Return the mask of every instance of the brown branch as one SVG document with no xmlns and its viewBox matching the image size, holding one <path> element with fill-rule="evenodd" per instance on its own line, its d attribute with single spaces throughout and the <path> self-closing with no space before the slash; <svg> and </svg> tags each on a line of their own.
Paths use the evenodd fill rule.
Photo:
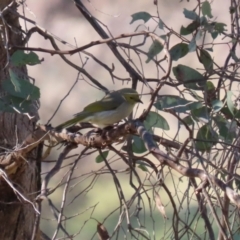
<svg viewBox="0 0 240 240">
<path fill-rule="evenodd" d="M 161 164 L 167 165 L 179 173 L 183 176 L 191 178 L 200 178 L 202 182 L 200 186 L 196 191 L 200 192 L 202 188 L 208 186 L 210 182 L 210 186 L 218 186 L 237 207 L 240 208 L 240 196 L 226 184 L 222 181 L 214 176 L 207 173 L 201 169 L 186 167 L 179 163 L 177 157 L 171 156 L 171 157 L 162 151 L 158 149 L 157 145 L 153 139 L 152 135 L 147 131 L 146 131 L 140 120 L 135 120 L 118 126 L 108 131 L 105 131 L 102 135 L 93 130 L 83 135 L 76 133 L 63 132 L 59 133 L 55 131 L 52 127 L 41 126 L 30 136 L 26 140 L 23 144 L 23 148 L 16 151 L 11 154 L 9 154 L 8 159 L 13 158 L 19 160 L 18 158 L 22 159 L 26 153 L 30 151 L 40 143 L 41 141 L 53 139 L 58 142 L 65 141 L 70 143 L 81 144 L 85 146 L 96 148 L 106 148 L 107 146 L 119 141 L 123 137 L 129 134 L 138 134 L 143 140 L 148 150 L 158 159 Z"/>
<path fill-rule="evenodd" d="M 207 173 L 201 169 L 193 168 L 189 168 L 184 166 L 179 163 L 178 164 L 177 158 L 171 157 L 159 149 L 155 142 L 153 141 L 152 136 L 149 132 L 146 131 L 144 127 L 140 121 L 136 121 L 135 123 L 136 125 L 136 129 L 139 135 L 143 140 L 147 149 L 152 153 L 154 157 L 158 159 L 161 163 L 168 166 L 184 176 L 192 178 L 197 178 L 201 179 L 202 183 L 209 183 L 213 186 L 217 186 L 223 191 L 224 191 L 232 203 L 234 203 L 240 210 L 240 195 L 238 194 L 226 184 L 222 181 L 214 176 Z M 198 192 L 200 192 L 202 188 L 198 188 Z"/>
</svg>

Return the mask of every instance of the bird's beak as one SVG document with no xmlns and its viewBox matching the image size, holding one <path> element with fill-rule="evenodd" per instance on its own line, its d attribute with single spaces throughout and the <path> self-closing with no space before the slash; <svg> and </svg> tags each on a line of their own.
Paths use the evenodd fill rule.
<svg viewBox="0 0 240 240">
<path fill-rule="evenodd" d="M 139 103 L 143 103 L 140 98 L 138 101 Z"/>
</svg>

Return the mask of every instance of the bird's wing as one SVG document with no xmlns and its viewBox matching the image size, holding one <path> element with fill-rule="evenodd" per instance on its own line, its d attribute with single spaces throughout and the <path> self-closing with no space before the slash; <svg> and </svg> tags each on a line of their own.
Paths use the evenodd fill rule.
<svg viewBox="0 0 240 240">
<path fill-rule="evenodd" d="M 84 108 L 83 112 L 86 113 L 93 113 L 105 111 L 114 110 L 120 106 L 125 100 L 123 96 L 118 92 L 112 92 L 108 94 L 101 100 L 90 104 Z M 78 113 L 73 116 L 77 116 L 82 115 L 82 112 Z"/>
</svg>

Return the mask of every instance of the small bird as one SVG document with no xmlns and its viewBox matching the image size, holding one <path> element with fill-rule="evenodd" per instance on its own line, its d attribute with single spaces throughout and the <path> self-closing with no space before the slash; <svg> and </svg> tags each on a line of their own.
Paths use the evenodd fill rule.
<svg viewBox="0 0 240 240">
<path fill-rule="evenodd" d="M 57 130 L 72 126 L 80 122 L 88 122 L 98 126 L 100 128 L 104 128 L 112 125 L 127 117 L 131 114 L 136 103 L 142 102 L 137 91 L 133 89 L 129 88 L 124 88 L 117 91 L 110 92 L 104 97 L 100 100 L 90 104 L 85 107 L 82 112 L 75 114 L 73 118 L 63 123 L 56 127 Z"/>
</svg>

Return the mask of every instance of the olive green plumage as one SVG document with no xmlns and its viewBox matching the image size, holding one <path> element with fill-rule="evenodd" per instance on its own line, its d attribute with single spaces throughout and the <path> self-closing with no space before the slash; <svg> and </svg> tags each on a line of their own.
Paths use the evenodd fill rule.
<svg viewBox="0 0 240 240">
<path fill-rule="evenodd" d="M 103 128 L 114 124 L 118 122 L 124 118 L 129 116 L 133 110 L 136 103 L 141 102 L 139 95 L 136 90 L 128 88 L 124 88 L 107 94 L 107 95 L 100 100 L 90 104 L 85 107 L 82 112 L 75 114 L 73 119 L 71 119 L 63 123 L 56 127 L 56 129 L 62 129 L 76 124 L 80 122 L 89 122 L 93 124 L 98 125 L 98 127 Z"/>
</svg>

